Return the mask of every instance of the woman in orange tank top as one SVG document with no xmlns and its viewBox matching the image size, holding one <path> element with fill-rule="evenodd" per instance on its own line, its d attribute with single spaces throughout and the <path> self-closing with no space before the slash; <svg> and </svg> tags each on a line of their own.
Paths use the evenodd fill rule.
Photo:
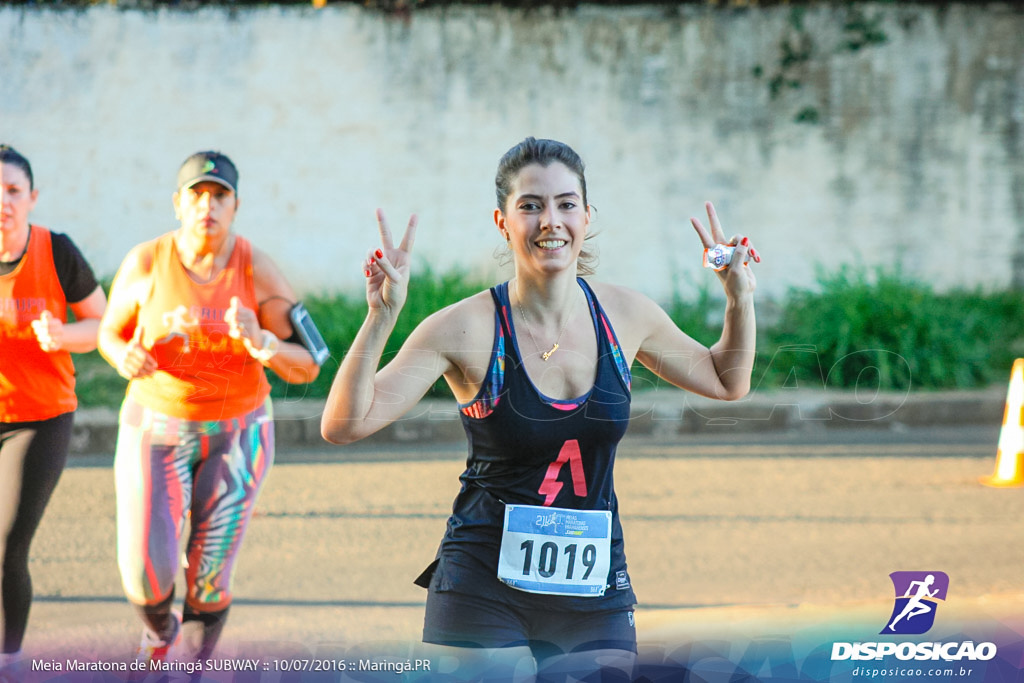
<svg viewBox="0 0 1024 683">
<path fill-rule="evenodd" d="M 181 166 L 173 201 L 179 228 L 129 251 L 111 287 L 110 305 L 100 327 L 100 352 L 130 382 L 120 416 L 115 465 L 119 567 L 125 592 L 145 623 L 138 659 L 161 660 L 174 656 L 201 659 L 210 655 L 223 627 L 232 598 L 230 583 L 236 557 L 260 487 L 274 458 L 273 422 L 266 368 L 292 384 L 314 380 L 320 367 L 292 330 L 289 314 L 296 301 L 295 293 L 271 259 L 231 229 L 238 206 L 236 167 L 227 156 L 213 151 L 194 154 Z M 186 594 L 181 615 L 174 608 L 174 581 L 179 568 L 179 541 L 189 517 L 191 529 L 186 548 Z"/>
<path fill-rule="evenodd" d="M 28 565 L 28 548 L 65 464 L 77 402 L 71 353 L 89 352 L 95 348 L 99 318 L 104 311 L 105 297 L 90 268 L 70 238 L 29 223 L 28 217 L 38 198 L 29 161 L 11 147 L 0 144 L 0 360 L 0 585 L 0 677 L 19 657 L 31 603 L 31 583 Z M 76 322 L 68 323 L 67 307 L 71 306 Z"/>
</svg>

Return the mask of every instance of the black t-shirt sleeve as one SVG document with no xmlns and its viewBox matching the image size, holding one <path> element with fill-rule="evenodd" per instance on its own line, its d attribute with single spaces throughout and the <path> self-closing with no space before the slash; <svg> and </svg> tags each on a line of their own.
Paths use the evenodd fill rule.
<svg viewBox="0 0 1024 683">
<path fill-rule="evenodd" d="M 77 247 L 67 235 L 60 233 L 51 233 L 51 239 L 53 259 L 59 282 L 65 295 L 67 302 L 71 304 L 78 303 L 90 295 L 97 287 L 98 283 L 90 266 Z"/>
</svg>

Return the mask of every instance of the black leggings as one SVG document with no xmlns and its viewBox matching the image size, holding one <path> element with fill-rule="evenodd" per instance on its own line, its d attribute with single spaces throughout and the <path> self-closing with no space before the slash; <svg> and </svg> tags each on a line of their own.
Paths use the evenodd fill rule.
<svg viewBox="0 0 1024 683">
<path fill-rule="evenodd" d="M 32 595 L 32 589 L 28 563 L 29 548 L 46 506 L 65 466 L 75 413 L 67 413 L 44 421 L 9 423 L 0 422 L 0 554 L 2 578 L 0 582 L 0 625 L 2 632 L 0 651 L 7 653 L 20 651 L 27 623 Z"/>
</svg>

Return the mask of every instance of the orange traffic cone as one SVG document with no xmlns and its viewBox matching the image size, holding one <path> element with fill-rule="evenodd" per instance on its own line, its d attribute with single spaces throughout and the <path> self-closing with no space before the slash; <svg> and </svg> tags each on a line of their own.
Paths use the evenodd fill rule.
<svg viewBox="0 0 1024 683">
<path fill-rule="evenodd" d="M 1017 358 L 1013 364 L 1005 408 L 1004 417 L 997 449 L 996 470 L 992 476 L 980 478 L 982 484 L 995 487 L 1013 487 L 1024 486 L 1024 358 Z"/>
</svg>

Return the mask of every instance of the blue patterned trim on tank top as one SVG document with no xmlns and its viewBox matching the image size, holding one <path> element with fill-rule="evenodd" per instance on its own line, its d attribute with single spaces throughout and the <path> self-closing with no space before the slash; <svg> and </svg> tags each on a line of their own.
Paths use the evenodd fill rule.
<svg viewBox="0 0 1024 683">
<path fill-rule="evenodd" d="M 501 320 L 503 318 L 508 329 L 514 330 L 508 307 L 503 305 L 495 313 L 495 339 L 491 363 L 486 379 L 477 397 L 468 403 L 458 404 L 461 412 L 470 418 L 481 419 L 490 415 L 499 403 L 504 384 L 506 356 L 505 349 L 506 342 Z M 599 321 L 599 331 L 603 332 L 609 344 L 618 373 L 627 390 L 631 390 L 631 371 L 626 363 L 616 336 L 603 310 L 599 308 L 596 297 L 585 283 L 578 278 L 591 310 L 592 319 Z M 549 397 L 537 390 L 537 394 L 549 405 L 555 408 L 568 411 L 574 410 L 585 403 L 591 392 L 575 399 L 561 400 Z"/>
<path fill-rule="evenodd" d="M 602 309 L 598 312 L 598 316 L 609 343 L 618 373 L 627 389 L 631 391 L 631 371 L 624 358 L 621 348 L 614 332 Z M 595 306 L 596 300 L 592 299 L 590 305 Z"/>
<path fill-rule="evenodd" d="M 483 385 L 475 399 L 465 404 L 458 404 L 461 412 L 469 417 L 480 419 L 484 418 L 491 414 L 500 401 L 500 393 L 504 384 L 505 364 L 505 338 L 499 316 L 508 314 L 504 309 L 495 315 L 495 339 L 492 354 L 492 361 Z"/>
</svg>

